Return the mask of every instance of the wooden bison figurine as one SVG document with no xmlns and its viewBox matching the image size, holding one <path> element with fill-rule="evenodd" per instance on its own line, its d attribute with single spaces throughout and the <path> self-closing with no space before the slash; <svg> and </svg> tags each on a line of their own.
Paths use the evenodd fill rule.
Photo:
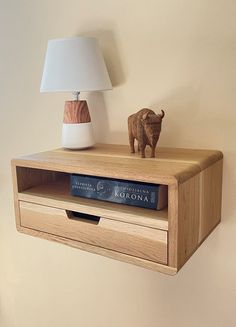
<svg viewBox="0 0 236 327">
<path fill-rule="evenodd" d="M 145 159 L 145 148 L 148 144 L 151 148 L 151 157 L 155 157 L 155 149 L 160 135 L 161 129 L 162 120 L 165 114 L 163 110 L 161 110 L 161 114 L 155 114 L 155 112 L 149 109 L 145 108 L 128 117 L 128 121 L 129 141 L 131 150 L 131 154 L 135 152 L 134 144 L 135 138 L 138 142 L 138 151 L 141 151 L 141 157 Z"/>
</svg>

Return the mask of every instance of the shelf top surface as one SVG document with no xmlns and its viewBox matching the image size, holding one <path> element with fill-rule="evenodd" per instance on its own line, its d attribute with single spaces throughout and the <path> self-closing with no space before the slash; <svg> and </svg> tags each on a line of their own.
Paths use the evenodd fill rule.
<svg viewBox="0 0 236 327">
<path fill-rule="evenodd" d="M 215 150 L 197 150 L 191 149 L 158 147 L 156 151 L 156 158 L 150 158 L 150 151 L 146 148 L 146 154 L 147 158 L 140 158 L 139 153 L 131 154 L 127 145 L 104 144 L 97 144 L 92 148 L 81 150 L 70 150 L 62 148 L 21 157 L 11 161 L 13 165 L 32 168 L 60 171 L 70 173 L 76 173 L 114 178 L 120 179 L 124 179 L 164 184 L 181 183 L 195 175 L 215 162 L 223 158 L 222 152 Z"/>
</svg>

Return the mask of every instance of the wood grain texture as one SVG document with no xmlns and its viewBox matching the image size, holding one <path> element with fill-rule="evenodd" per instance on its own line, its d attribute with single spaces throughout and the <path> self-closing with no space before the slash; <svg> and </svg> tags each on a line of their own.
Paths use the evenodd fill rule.
<svg viewBox="0 0 236 327">
<path fill-rule="evenodd" d="M 202 172 L 189 180 L 178 187 L 178 230 L 174 233 L 178 236 L 177 265 L 172 265 L 179 270 L 183 265 L 197 249 L 200 245 L 214 229 L 219 223 L 221 219 L 221 208 L 222 186 L 222 168 L 223 160 L 221 159 L 202 171 Z M 169 229 L 172 233 L 171 224 L 169 221 Z"/>
<path fill-rule="evenodd" d="M 221 209 L 222 175 L 222 153 L 214 150 L 202 150 L 158 148 L 158 156 L 154 159 L 141 159 L 135 155 L 129 155 L 127 146 L 120 145 L 98 145 L 92 149 L 81 151 L 71 151 L 60 149 L 49 151 L 12 160 L 12 165 L 14 196 L 17 229 L 22 232 L 60 242 L 65 244 L 158 271 L 170 274 L 176 273 L 220 221 Z M 155 183 L 168 185 L 168 209 L 158 211 L 87 199 L 79 199 L 69 194 L 69 173 L 78 173 L 90 175 Z M 89 228 L 86 233 L 81 236 L 82 231 L 77 231 L 63 214 L 59 220 L 54 218 L 60 216 L 55 212 L 60 212 L 65 214 L 65 210 L 78 211 L 92 215 L 101 215 L 100 226 L 89 224 Z M 24 215 L 24 226 L 20 225 L 19 201 L 28 202 L 27 206 L 33 206 L 35 210 L 22 208 Z M 42 214 L 42 207 L 54 207 L 52 214 Z M 97 227 L 104 231 L 90 241 L 90 237 L 97 231 Z M 38 214 L 35 209 L 35 205 L 39 207 Z M 90 228 L 96 228 L 92 233 Z M 78 235 L 83 238 L 78 241 Z M 116 242 L 112 239 L 117 237 Z"/>
<path fill-rule="evenodd" d="M 178 185 L 179 184 L 176 183 L 169 185 L 168 190 L 168 243 L 168 264 L 169 266 L 177 268 L 178 264 L 177 265 L 178 237 L 178 218 L 179 220 L 178 211 Z"/>
<path fill-rule="evenodd" d="M 30 202 L 43 204 L 63 209 L 78 211 L 94 215 L 99 215 L 105 217 L 122 221 L 164 230 L 168 230 L 168 215 L 167 208 L 163 210 L 159 211 L 113 203 L 106 202 L 77 197 L 70 195 L 70 178 L 69 174 L 39 169 L 21 167 L 13 168 L 13 171 L 17 171 L 17 176 L 14 185 L 18 184 L 18 188 L 16 188 L 15 193 L 17 195 L 17 199 Z M 17 194 L 17 189 L 19 190 L 19 194 Z"/>
<path fill-rule="evenodd" d="M 70 124 L 87 123 L 91 121 L 91 119 L 86 101 L 81 101 L 83 100 L 79 101 L 66 101 L 65 103 L 64 116 L 63 123 Z"/>
<path fill-rule="evenodd" d="M 167 233 L 164 231 L 116 221 L 107 219 L 102 217 L 97 225 L 86 221 L 83 219 L 69 219 L 66 214 L 65 210 L 30 203 L 24 202 L 20 202 L 20 208 L 21 226 L 33 229 L 74 240 L 93 245 L 124 253 L 148 260 L 165 264 L 167 263 Z"/>
<path fill-rule="evenodd" d="M 201 149 L 179 148 L 161 147 L 156 148 L 156 158 L 147 158 L 144 160 L 152 161 L 156 161 L 181 162 L 192 163 L 198 165 L 202 170 L 215 162 L 223 158 L 222 152 L 217 150 Z M 127 145 L 109 144 L 97 144 L 91 149 L 87 149 L 83 150 L 83 154 L 109 157 L 112 156 L 139 160 L 139 154 L 130 154 L 130 150 Z M 53 151 L 62 153 L 67 151 L 66 149 L 60 148 Z M 151 153 L 151 150 L 148 146 L 146 150 L 148 157 Z M 72 150 L 72 154 L 76 155 L 78 153 Z"/>
<path fill-rule="evenodd" d="M 201 172 L 200 175 L 201 190 L 200 191 L 200 215 L 199 238 L 199 243 L 206 238 L 212 229 L 220 222 L 221 218 L 222 185 L 222 176 L 223 160 L 220 160 L 215 163 Z"/>
<path fill-rule="evenodd" d="M 16 227 L 18 228 L 20 225 L 20 210 L 18 200 L 18 181 L 17 170 L 16 166 L 12 163 L 11 168 L 13 184 L 13 188 L 14 204 L 15 217 Z"/>
<path fill-rule="evenodd" d="M 128 129 L 130 148 L 130 153 L 135 153 L 135 139 L 138 143 L 138 150 L 142 158 L 145 158 L 145 149 L 148 144 L 151 148 L 151 157 L 154 158 L 155 156 L 155 149 L 160 136 L 162 120 L 165 114 L 163 110 L 161 110 L 161 114 L 157 114 L 153 111 L 147 108 L 143 108 L 136 113 L 129 116 L 128 119 Z"/>
<path fill-rule="evenodd" d="M 179 270 L 188 259 L 191 255 L 197 248 L 199 244 L 199 238 L 200 216 L 200 175 L 198 174 L 179 186 L 178 189 L 178 220 L 177 241 L 178 245 L 177 252 L 177 267 Z"/>
<path fill-rule="evenodd" d="M 159 211 L 120 204 L 96 200 L 77 197 L 70 195 L 69 188 L 69 183 L 64 183 L 57 182 L 44 185 L 40 185 L 23 192 L 19 193 L 18 198 L 20 200 L 54 207 L 69 210 L 82 212 L 86 214 L 102 216 L 103 217 L 117 220 L 157 229 L 168 230 L 168 212 L 167 208 L 163 210 Z"/>
<path fill-rule="evenodd" d="M 25 234 L 44 239 L 57 242 L 72 247 L 89 252 L 95 254 L 101 255 L 109 258 L 117 260 L 134 265 L 172 276 L 177 273 L 177 269 L 161 264 L 151 261 L 145 260 L 140 258 L 110 250 L 76 241 L 66 238 L 47 233 L 34 230 L 29 228 L 18 226 L 17 229 L 20 232 Z"/>
<path fill-rule="evenodd" d="M 42 185 L 58 180 L 63 174 L 57 172 L 39 169 L 34 169 L 26 167 L 16 167 L 15 165 L 14 169 L 17 177 L 17 188 L 18 192 L 22 192 L 36 185 Z"/>
<path fill-rule="evenodd" d="M 102 146 L 101 154 L 99 151 L 100 147 L 99 144 L 97 147 L 82 151 L 60 150 L 50 151 L 23 157 L 14 161 L 19 166 L 26 166 L 34 168 L 74 173 L 78 172 L 78 167 L 81 174 L 98 176 L 147 182 L 169 185 L 176 182 L 182 183 L 201 171 L 201 165 L 207 161 L 211 162 L 208 156 L 213 160 L 223 155 L 218 151 L 214 151 L 200 150 L 199 159 L 197 159 L 199 150 L 182 150 L 175 155 L 173 149 L 163 151 L 162 155 L 157 156 L 157 158 L 148 158 L 144 159 L 140 158 L 136 155 L 129 154 L 128 146 L 122 146 L 120 153 L 118 150 L 118 155 L 114 155 L 114 151 L 111 144 L 108 148 Z M 109 154 L 103 154 L 105 150 Z M 190 157 L 189 161 L 187 160 L 188 154 Z M 184 157 L 184 160 L 178 157 Z M 186 155 L 182 154 L 183 151 Z"/>
</svg>

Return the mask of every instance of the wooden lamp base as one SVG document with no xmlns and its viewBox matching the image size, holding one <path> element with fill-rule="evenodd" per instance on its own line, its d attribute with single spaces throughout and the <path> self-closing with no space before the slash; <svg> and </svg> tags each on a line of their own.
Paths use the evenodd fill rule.
<svg viewBox="0 0 236 327">
<path fill-rule="evenodd" d="M 74 100 L 76 101 L 66 101 L 65 106 L 63 123 L 62 134 L 62 146 L 69 149 L 82 149 L 90 147 L 94 145 L 94 140 L 91 119 L 86 101 Z"/>
</svg>

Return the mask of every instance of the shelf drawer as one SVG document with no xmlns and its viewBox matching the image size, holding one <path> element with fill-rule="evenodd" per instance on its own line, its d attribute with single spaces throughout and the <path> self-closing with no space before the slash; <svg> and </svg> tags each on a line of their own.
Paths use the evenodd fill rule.
<svg viewBox="0 0 236 327">
<path fill-rule="evenodd" d="M 21 226 L 43 232 L 70 239 L 92 245 L 127 254 L 148 260 L 165 264 L 167 264 L 167 232 L 160 230 L 114 220 L 101 217 L 96 221 L 85 219 L 84 216 L 79 214 L 73 215 L 73 213 L 65 210 L 27 202 L 20 201 L 20 222 Z"/>
</svg>

